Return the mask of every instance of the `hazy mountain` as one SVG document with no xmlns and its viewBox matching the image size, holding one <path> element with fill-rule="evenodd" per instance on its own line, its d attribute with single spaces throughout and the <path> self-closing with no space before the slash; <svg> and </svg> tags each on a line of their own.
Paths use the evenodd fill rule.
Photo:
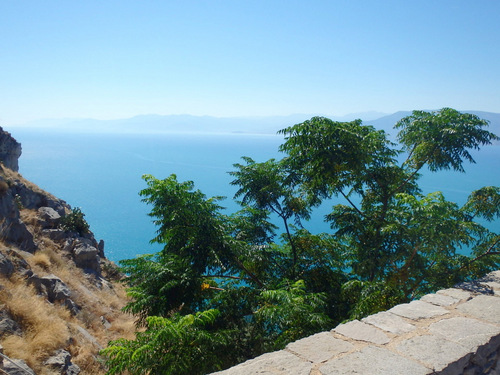
<svg viewBox="0 0 500 375">
<path fill-rule="evenodd" d="M 126 119 L 110 120 L 82 119 L 39 120 L 22 125 L 23 128 L 63 129 L 67 131 L 84 132 L 99 132 L 108 133 L 112 132 L 127 133 L 231 133 L 274 134 L 279 130 L 307 120 L 316 115 L 306 114 L 295 114 L 287 116 L 216 117 L 208 116 L 178 115 L 141 115 Z M 343 116 L 324 116 L 337 121 L 350 121 L 358 118 L 362 119 L 364 123 L 386 131 L 394 138 L 396 131 L 392 128 L 400 119 L 411 114 L 411 111 L 400 111 L 389 115 L 374 111 L 370 112 L 356 113 Z M 500 135 L 500 113 L 473 111 L 465 111 L 474 113 L 490 122 L 490 130 Z"/>
</svg>

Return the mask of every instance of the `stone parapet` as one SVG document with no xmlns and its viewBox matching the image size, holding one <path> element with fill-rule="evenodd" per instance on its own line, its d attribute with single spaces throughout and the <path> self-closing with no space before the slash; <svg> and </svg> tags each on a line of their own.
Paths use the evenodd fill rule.
<svg viewBox="0 0 500 375">
<path fill-rule="evenodd" d="M 424 375 L 429 374 L 500 375 L 500 271 L 496 271 L 475 282 L 463 284 L 428 295 L 410 303 L 398 305 L 387 311 L 368 316 L 360 321 L 356 320 L 338 326 L 331 331 L 319 333 L 289 344 L 284 350 L 265 354 L 213 375 L 250 375 L 255 374 L 306 375 L 355 374 L 363 375 L 392 374 L 407 374 Z"/>
</svg>

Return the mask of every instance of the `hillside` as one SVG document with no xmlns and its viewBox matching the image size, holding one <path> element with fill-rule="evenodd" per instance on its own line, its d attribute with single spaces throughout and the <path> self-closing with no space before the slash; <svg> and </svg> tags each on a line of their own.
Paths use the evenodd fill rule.
<svg viewBox="0 0 500 375">
<path fill-rule="evenodd" d="M 0 343 L 3 347 L 3 353 L 11 359 L 4 359 L 2 371 L 9 374 L 72 374 L 101 374 L 105 372 L 97 353 L 110 341 L 122 337 L 133 338 L 134 317 L 120 312 L 127 300 L 122 284 L 117 282 L 119 275 L 114 264 L 105 258 L 103 240 L 98 243 L 88 228 L 80 211 L 74 210 L 65 202 L 44 191 L 25 179 L 18 172 L 18 159 L 21 154 L 21 145 L 0 127 Z"/>
</svg>

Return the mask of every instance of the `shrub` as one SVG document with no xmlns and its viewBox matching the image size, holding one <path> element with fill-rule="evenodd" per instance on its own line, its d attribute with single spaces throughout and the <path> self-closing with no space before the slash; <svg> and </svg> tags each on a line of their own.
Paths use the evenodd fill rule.
<svg viewBox="0 0 500 375">
<path fill-rule="evenodd" d="M 70 232 L 72 231 L 77 232 L 81 236 L 85 234 L 89 233 L 89 225 L 84 218 L 85 214 L 80 210 L 82 209 L 78 208 L 74 208 L 72 212 L 61 218 L 61 228 L 66 231 Z"/>
</svg>

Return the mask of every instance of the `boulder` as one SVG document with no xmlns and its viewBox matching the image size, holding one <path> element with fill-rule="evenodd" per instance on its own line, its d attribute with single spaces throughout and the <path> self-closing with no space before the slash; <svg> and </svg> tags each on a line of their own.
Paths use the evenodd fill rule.
<svg viewBox="0 0 500 375">
<path fill-rule="evenodd" d="M 78 268 L 82 268 L 86 272 L 95 274 L 100 276 L 101 272 L 100 263 L 99 251 L 95 245 L 95 241 L 96 240 L 82 237 L 77 237 L 68 242 L 65 248 L 66 250 L 70 251 L 73 256 L 74 261 Z"/>
<path fill-rule="evenodd" d="M 78 375 L 80 372 L 80 368 L 76 365 L 71 362 L 71 354 L 65 350 L 61 349 L 56 351 L 55 355 L 47 359 L 43 364 L 50 367 L 54 370 L 59 374 L 64 375 Z"/>
<path fill-rule="evenodd" d="M 80 312 L 80 308 L 71 298 L 71 292 L 65 283 L 58 277 L 52 274 L 47 276 L 41 277 L 33 273 L 28 279 L 28 283 L 32 284 L 39 293 L 46 296 L 50 303 L 58 302 L 62 303 L 70 312 L 73 316 Z"/>
<path fill-rule="evenodd" d="M 41 277 L 35 274 L 34 274 L 28 279 L 28 283 L 32 284 L 39 293 L 46 295 L 50 302 L 60 301 L 64 301 L 70 298 L 71 294 L 69 289 L 65 283 L 58 277 L 52 274 L 47 276 Z"/>
<path fill-rule="evenodd" d="M 50 207 L 40 207 L 38 210 L 39 215 L 40 219 L 40 222 L 43 228 L 55 228 L 58 224 L 61 218 L 61 215 L 52 208 Z"/>
</svg>

